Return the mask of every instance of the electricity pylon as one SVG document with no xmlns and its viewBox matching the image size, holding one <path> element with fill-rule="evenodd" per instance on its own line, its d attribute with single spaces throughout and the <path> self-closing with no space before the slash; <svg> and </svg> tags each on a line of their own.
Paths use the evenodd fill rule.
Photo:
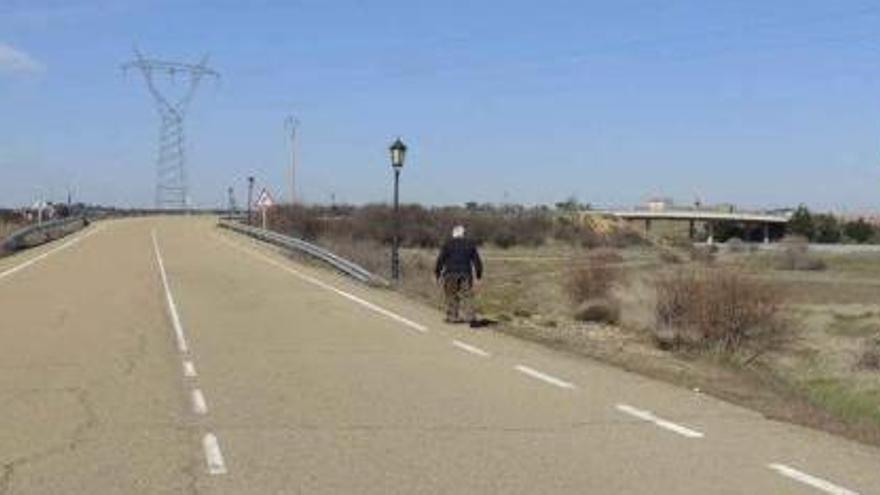
<svg viewBox="0 0 880 495">
<path fill-rule="evenodd" d="M 157 208 L 184 209 L 190 206 L 186 168 L 184 120 L 189 106 L 203 77 L 219 77 L 219 73 L 207 67 L 208 55 L 204 56 L 198 64 L 177 63 L 146 58 L 135 48 L 135 60 L 123 65 L 123 70 L 138 69 L 144 77 L 148 89 L 155 101 L 160 118 L 159 142 L 157 160 L 157 177 L 155 203 Z M 189 84 L 180 99 L 173 99 L 163 94 L 159 89 L 154 78 L 156 74 L 166 75 L 173 80 L 178 76 L 182 76 Z"/>
</svg>

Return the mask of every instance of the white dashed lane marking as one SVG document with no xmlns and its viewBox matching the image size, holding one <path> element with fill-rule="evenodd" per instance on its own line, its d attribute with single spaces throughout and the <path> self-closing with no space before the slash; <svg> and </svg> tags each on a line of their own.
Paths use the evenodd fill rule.
<svg viewBox="0 0 880 495">
<path fill-rule="evenodd" d="M 659 427 L 663 428 L 689 438 L 703 438 L 704 434 L 700 432 L 655 416 L 652 412 L 636 408 L 632 406 L 624 404 L 619 404 L 615 407 L 620 411 L 644 421 L 652 423 Z"/>
<path fill-rule="evenodd" d="M 207 404 L 204 395 L 200 389 L 194 389 L 191 393 L 193 412 L 200 415 L 205 415 L 207 412 Z"/>
<path fill-rule="evenodd" d="M 524 365 L 517 365 L 513 368 L 531 377 L 542 381 L 561 388 L 570 389 L 576 388 L 574 384 Z"/>
<path fill-rule="evenodd" d="M 226 474 L 227 470 L 217 438 L 214 434 L 208 433 L 203 438 L 203 447 L 206 459 L 209 474 L 215 475 Z"/>
<path fill-rule="evenodd" d="M 159 266 L 160 274 L 166 297 L 166 301 L 171 319 L 179 351 L 185 353 L 189 353 L 189 347 L 185 337 L 184 332 L 176 305 L 169 284 L 162 256 L 159 247 L 155 231 L 151 232 L 156 259 Z"/>
<path fill-rule="evenodd" d="M 489 353 L 479 348 L 463 342 L 458 340 L 453 340 L 452 343 L 455 347 L 459 348 L 467 352 L 483 357 L 490 357 Z"/>
<path fill-rule="evenodd" d="M 183 359 L 182 364 L 184 377 L 195 379 L 197 375 L 194 362 L 189 356 L 189 348 L 175 301 L 173 297 L 158 242 L 155 230 L 152 230 L 151 236 L 165 294 L 169 314 L 171 318 L 178 349 L 182 355 Z M 213 433 L 208 433 L 203 437 L 202 444 L 209 474 L 214 475 L 226 474 L 227 470 L 217 438 Z M 208 411 L 207 402 L 203 393 L 200 388 L 193 388 L 190 393 L 192 409 L 194 413 L 201 416 L 206 415 Z"/>
<path fill-rule="evenodd" d="M 859 495 L 859 493 L 837 485 L 825 480 L 800 471 L 791 467 L 781 464 L 774 463 L 768 465 L 769 468 L 784 476 L 829 494 L 834 495 Z"/>
<path fill-rule="evenodd" d="M 197 375 L 197 373 L 193 362 L 189 360 L 185 360 L 183 363 L 183 372 L 185 377 L 190 378 L 195 378 Z"/>
</svg>

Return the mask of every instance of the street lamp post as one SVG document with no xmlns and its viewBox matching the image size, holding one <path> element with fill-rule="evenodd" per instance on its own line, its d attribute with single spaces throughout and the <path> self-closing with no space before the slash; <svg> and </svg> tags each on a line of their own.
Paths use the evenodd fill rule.
<svg viewBox="0 0 880 495">
<path fill-rule="evenodd" d="M 247 214 L 247 221 L 248 225 L 253 225 L 252 216 L 252 203 L 253 203 L 252 199 L 254 183 L 255 180 L 253 176 L 249 176 L 247 179 L 248 183 L 248 191 Z"/>
<path fill-rule="evenodd" d="M 399 248 L 400 240 L 399 196 L 399 176 L 404 164 L 405 156 L 407 148 L 399 138 L 390 146 L 391 161 L 394 172 L 394 204 L 393 221 L 394 227 L 392 248 L 391 271 L 392 280 L 396 283 L 399 282 L 400 276 Z"/>
</svg>

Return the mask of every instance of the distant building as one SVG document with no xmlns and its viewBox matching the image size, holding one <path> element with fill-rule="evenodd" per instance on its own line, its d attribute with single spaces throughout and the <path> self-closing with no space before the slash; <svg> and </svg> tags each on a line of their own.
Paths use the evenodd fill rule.
<svg viewBox="0 0 880 495">
<path fill-rule="evenodd" d="M 648 211 L 657 212 L 673 209 L 674 205 L 674 201 L 670 198 L 650 198 L 644 203 L 643 209 L 647 209 Z"/>
</svg>

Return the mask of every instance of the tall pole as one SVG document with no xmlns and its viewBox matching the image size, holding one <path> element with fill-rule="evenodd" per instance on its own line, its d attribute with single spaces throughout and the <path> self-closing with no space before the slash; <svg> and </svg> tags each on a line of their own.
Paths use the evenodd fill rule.
<svg viewBox="0 0 880 495">
<path fill-rule="evenodd" d="M 247 214 L 247 221 L 249 225 L 253 225 L 252 214 L 252 205 L 253 201 L 252 201 L 254 182 L 255 178 L 251 175 L 248 179 L 248 191 Z"/>
<path fill-rule="evenodd" d="M 400 232 L 399 199 L 399 180 L 400 172 L 399 168 L 395 168 L 394 173 L 394 208 L 393 212 L 394 218 L 393 220 L 394 228 L 392 250 L 392 279 L 395 283 L 399 281 L 400 277 L 399 254 Z"/>
<path fill-rule="evenodd" d="M 289 187 L 289 201 L 291 205 L 295 203 L 296 196 L 295 183 L 296 155 L 296 145 L 297 129 L 300 123 L 298 119 L 291 115 L 285 121 L 285 127 L 290 134 L 290 164 L 288 173 Z"/>
</svg>

